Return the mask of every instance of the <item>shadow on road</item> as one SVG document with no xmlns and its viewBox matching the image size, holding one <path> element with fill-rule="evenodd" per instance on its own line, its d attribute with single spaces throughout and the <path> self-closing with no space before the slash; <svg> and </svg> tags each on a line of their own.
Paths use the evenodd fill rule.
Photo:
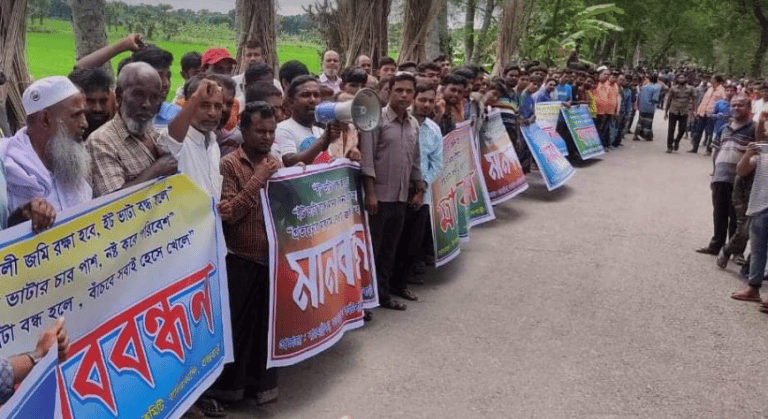
<svg viewBox="0 0 768 419">
<path fill-rule="evenodd" d="M 583 160 L 575 158 L 571 160 L 569 160 L 571 164 L 574 168 L 587 168 L 592 166 L 599 162 L 603 161 L 602 160 L 601 158 L 594 158 L 586 160 Z"/>
<path fill-rule="evenodd" d="M 540 178 L 538 179 L 534 178 L 532 183 L 529 175 L 529 186 L 528 190 L 524 192 L 514 199 L 525 200 L 527 199 L 548 202 L 558 202 L 569 198 L 573 193 L 573 189 L 566 185 L 564 185 L 552 191 L 548 191 L 546 186 Z"/>
<path fill-rule="evenodd" d="M 516 222 L 524 218 L 526 214 L 518 209 L 513 207 L 515 198 L 504 203 L 494 207 L 495 219 L 489 222 L 484 223 L 474 227 L 478 229 L 497 228 L 499 223 L 505 223 Z"/>
</svg>

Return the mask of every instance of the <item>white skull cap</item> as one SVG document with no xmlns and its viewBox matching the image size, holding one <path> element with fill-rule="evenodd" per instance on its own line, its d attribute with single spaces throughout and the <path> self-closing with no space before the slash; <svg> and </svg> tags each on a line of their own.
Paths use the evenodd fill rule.
<svg viewBox="0 0 768 419">
<path fill-rule="evenodd" d="M 79 89 L 66 77 L 62 76 L 51 76 L 37 81 L 30 85 L 24 92 L 22 98 L 22 104 L 27 115 L 31 115 L 56 104 L 76 94 L 80 93 Z"/>
</svg>

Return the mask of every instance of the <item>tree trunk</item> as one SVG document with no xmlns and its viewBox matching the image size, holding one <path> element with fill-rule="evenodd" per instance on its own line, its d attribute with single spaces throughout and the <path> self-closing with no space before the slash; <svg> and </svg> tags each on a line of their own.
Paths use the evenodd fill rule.
<svg viewBox="0 0 768 419">
<path fill-rule="evenodd" d="M 0 50 L 4 52 L 0 56 L 0 69 L 6 76 L 8 80 L 4 85 L 0 86 L 0 124 L 8 123 L 4 129 L 7 136 L 11 135 L 25 124 L 26 116 L 21 103 L 21 95 L 30 82 L 29 75 L 25 59 L 26 35 L 26 0 L 0 0 Z"/>
<path fill-rule="evenodd" d="M 495 5 L 495 0 L 487 0 L 483 18 L 483 23 L 480 31 L 478 35 L 476 44 L 471 59 L 471 63 L 478 63 L 480 60 L 480 55 L 484 46 L 487 42 L 487 35 L 493 16 Z"/>
<path fill-rule="evenodd" d="M 70 4 L 72 12 L 72 25 L 76 48 L 76 59 L 79 59 L 107 45 L 106 22 L 106 0 L 70 0 Z M 107 62 L 102 68 L 110 74 L 112 74 L 111 62 Z"/>
<path fill-rule="evenodd" d="M 467 3 L 465 15 L 464 36 L 464 48 L 465 46 L 464 62 L 468 63 L 472 56 L 475 45 L 474 23 L 476 11 L 477 0 L 468 0 Z"/>
<path fill-rule="evenodd" d="M 435 16 L 435 11 L 437 6 L 437 2 L 433 0 L 406 0 L 403 11 L 403 28 L 400 42 L 399 61 L 402 62 L 408 61 L 419 62 L 426 60 L 426 49 L 425 45 L 426 41 L 427 31 L 431 26 L 423 23 L 429 21 L 431 17 Z"/>
<path fill-rule="evenodd" d="M 766 52 L 768 49 L 768 28 L 762 26 L 760 33 L 760 41 L 756 51 L 755 52 L 751 66 L 751 76 L 755 78 L 760 78 L 762 73 L 762 65 Z"/>
<path fill-rule="evenodd" d="M 343 28 L 350 28 L 352 30 L 345 29 L 341 31 L 343 36 L 348 37 L 344 42 L 347 54 L 345 62 L 346 66 L 352 65 L 360 54 L 365 54 L 372 58 L 373 66 L 378 66 L 379 58 L 388 55 L 388 19 L 392 0 L 339 0 L 339 8 L 338 12 L 347 25 Z"/>
<path fill-rule="evenodd" d="M 242 72 L 245 70 L 242 58 L 244 53 L 245 46 L 249 40 L 258 40 L 263 46 L 263 53 L 265 61 L 277 72 L 279 65 L 276 46 L 276 27 L 275 4 L 275 0 L 237 0 L 236 11 L 238 27 L 237 51 L 237 57 L 239 64 L 238 72 Z"/>
<path fill-rule="evenodd" d="M 435 10 L 434 14 L 430 20 L 429 27 L 426 34 L 425 47 L 425 54 L 427 59 L 430 60 L 441 54 L 442 50 L 440 40 L 440 16 L 444 8 L 447 8 L 447 0 L 434 0 L 435 4 Z"/>
<path fill-rule="evenodd" d="M 444 5 L 439 11 L 437 15 L 438 21 L 438 32 L 440 47 L 440 52 L 452 56 L 453 54 L 451 43 L 451 38 L 448 27 L 448 4 L 446 0 L 443 0 Z"/>
<path fill-rule="evenodd" d="M 523 26 L 520 21 L 523 13 L 523 4 L 522 0 L 504 0 L 502 8 L 501 20 L 499 26 L 497 43 L 496 48 L 496 60 L 493 72 L 494 75 L 500 75 L 504 67 L 512 58 L 516 51 L 520 30 Z"/>
</svg>

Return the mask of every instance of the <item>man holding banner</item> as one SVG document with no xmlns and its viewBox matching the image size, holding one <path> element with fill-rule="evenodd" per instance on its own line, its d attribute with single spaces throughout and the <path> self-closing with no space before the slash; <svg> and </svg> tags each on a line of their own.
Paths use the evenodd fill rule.
<svg viewBox="0 0 768 419">
<path fill-rule="evenodd" d="M 407 203 L 419 208 L 423 200 L 424 188 L 420 171 L 419 130 L 419 123 L 407 110 L 413 103 L 416 85 L 415 77 L 408 73 L 398 73 L 389 81 L 390 93 L 388 105 L 382 110 L 382 122 L 379 128 L 370 132 L 360 132 L 360 138 L 363 157 L 362 168 L 365 190 L 365 206 L 370 215 L 370 225 L 374 256 L 376 263 L 380 306 L 396 310 L 407 310 L 406 305 L 390 297 L 391 293 L 412 301 L 418 300 L 418 296 L 407 288 L 406 278 L 391 276 L 395 265 L 395 253 L 404 225 Z"/>
<path fill-rule="evenodd" d="M 260 405 L 276 399 L 278 395 L 276 369 L 266 370 L 269 296 L 269 270 L 267 266 L 269 247 L 260 197 L 260 193 L 267 181 L 282 165 L 279 159 L 270 154 L 275 137 L 276 122 L 273 108 L 264 102 L 254 102 L 246 105 L 239 122 L 244 141 L 240 148 L 224 157 L 221 162 L 221 172 L 223 176 L 222 197 L 219 209 L 224 226 L 224 234 L 228 252 L 226 260 L 229 289 L 235 362 L 227 365 L 219 378 L 208 393 L 214 398 L 202 398 L 197 406 L 208 412 L 222 410 L 217 400 L 232 402 L 248 397 Z"/>
</svg>

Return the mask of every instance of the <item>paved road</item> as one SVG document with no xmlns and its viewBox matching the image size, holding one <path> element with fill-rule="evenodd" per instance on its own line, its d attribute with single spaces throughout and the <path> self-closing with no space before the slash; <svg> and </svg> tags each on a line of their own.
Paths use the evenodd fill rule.
<svg viewBox="0 0 768 419">
<path fill-rule="evenodd" d="M 346 414 L 355 419 L 394 418 L 611 418 L 768 418 L 768 340 L 764 337 L 767 318 L 754 304 L 731 301 L 729 294 L 743 286 L 733 266 L 724 272 L 716 268 L 713 257 L 694 253 L 693 249 L 706 244 L 712 234 L 709 189 L 710 158 L 684 153 L 690 146 L 684 141 L 678 154 L 665 154 L 666 124 L 658 113 L 655 122 L 657 142 L 634 142 L 627 136 L 626 146 L 578 168 L 575 177 L 561 189 L 548 193 L 537 171 L 529 177 L 530 191 L 496 208 L 497 220 L 473 229 L 460 257 L 427 277 L 428 285 L 414 288 L 422 298 L 405 312 L 376 310 L 373 322 L 343 338 L 334 348 L 308 361 L 280 371 L 280 400 L 269 407 L 275 418 L 336 419 Z M 244 413 L 237 418 L 255 417 Z"/>
</svg>

